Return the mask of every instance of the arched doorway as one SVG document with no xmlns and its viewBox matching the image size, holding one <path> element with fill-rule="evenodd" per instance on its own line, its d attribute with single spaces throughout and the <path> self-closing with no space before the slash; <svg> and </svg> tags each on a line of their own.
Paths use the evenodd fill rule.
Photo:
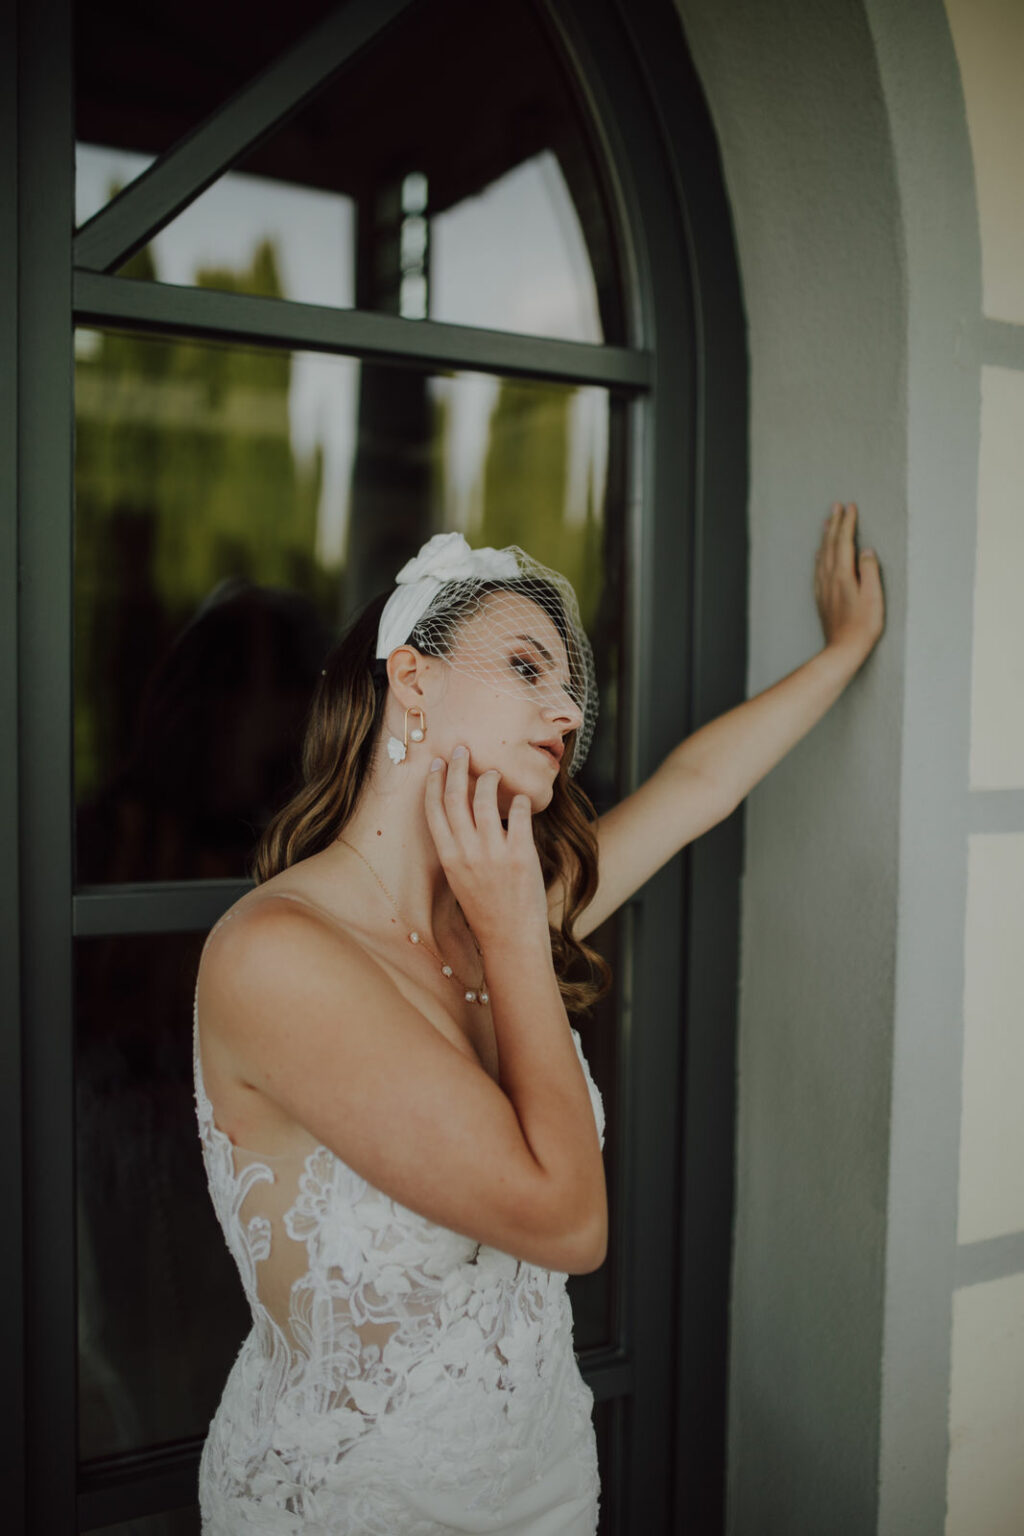
<svg viewBox="0 0 1024 1536">
<path fill-rule="evenodd" d="M 600 808 L 645 774 L 681 735 L 743 691 L 744 362 L 738 291 L 713 142 L 671 8 L 559 3 L 488 6 L 396 3 L 294 6 L 241 41 L 215 6 L 128 20 L 94 5 L 79 26 L 75 82 L 67 7 L 21 16 L 19 263 L 24 368 L 20 376 L 22 975 L 26 1231 L 26 1442 L 29 1528 L 188 1530 L 198 1442 L 239 1326 L 229 1271 L 188 1177 L 187 988 L 205 929 L 245 886 L 243 844 L 294 766 L 279 743 L 296 725 L 324 637 L 432 530 L 459 525 L 486 543 L 516 539 L 575 576 L 599 653 L 605 722 L 588 785 Z M 576 1285 L 577 1343 L 598 1403 L 607 1530 L 663 1529 L 673 1507 L 714 1530 L 722 1488 L 738 825 L 732 822 L 651 883 L 600 938 L 618 968 L 618 990 L 587 1044 L 612 1113 L 608 1153 L 616 1235 L 607 1271 Z M 77 126 L 79 193 L 91 177 L 93 203 L 74 224 L 70 151 Z M 548 266 L 535 270 L 523 230 L 547 230 Z M 205 752 L 227 734 L 246 750 L 226 761 Z M 188 1293 L 198 1265 L 208 1304 L 198 1313 Z M 45 210 L 30 201 L 30 184 L 48 186 Z"/>
</svg>

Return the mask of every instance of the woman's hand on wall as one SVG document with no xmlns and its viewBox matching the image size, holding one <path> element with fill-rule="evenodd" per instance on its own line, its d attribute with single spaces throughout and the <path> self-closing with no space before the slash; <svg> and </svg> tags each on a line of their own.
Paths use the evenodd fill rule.
<svg viewBox="0 0 1024 1536">
<path fill-rule="evenodd" d="M 827 519 L 816 556 L 814 585 L 816 602 L 827 646 L 848 652 L 856 667 L 867 657 L 881 635 L 884 627 L 884 601 L 878 557 L 872 549 L 861 550 L 858 562 L 855 540 L 858 513 L 856 505 L 835 503 Z"/>
</svg>

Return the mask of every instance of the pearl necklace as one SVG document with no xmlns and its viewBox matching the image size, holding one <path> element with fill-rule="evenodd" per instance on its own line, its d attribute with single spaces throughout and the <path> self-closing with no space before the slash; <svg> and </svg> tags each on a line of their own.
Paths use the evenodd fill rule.
<svg viewBox="0 0 1024 1536">
<path fill-rule="evenodd" d="M 464 989 L 464 998 L 466 1002 L 475 1002 L 485 1007 L 489 1002 L 489 994 L 486 988 L 486 978 L 482 975 L 480 986 L 475 988 L 470 986 L 455 973 L 453 968 L 428 944 L 416 930 L 410 930 L 407 935 L 409 942 L 426 950 L 438 961 L 441 973 L 446 979 L 453 980 Z M 336 839 L 358 856 L 373 876 L 392 907 L 403 927 L 405 922 L 394 898 L 380 876 L 360 850 L 339 835 Z M 474 937 L 473 941 L 479 956 L 480 951 Z"/>
</svg>

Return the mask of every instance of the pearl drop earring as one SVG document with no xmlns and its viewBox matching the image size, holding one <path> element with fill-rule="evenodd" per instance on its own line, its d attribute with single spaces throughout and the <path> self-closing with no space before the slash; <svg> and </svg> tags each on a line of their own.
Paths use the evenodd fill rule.
<svg viewBox="0 0 1024 1536">
<path fill-rule="evenodd" d="M 405 710 L 403 740 L 399 741 L 394 735 L 388 736 L 387 749 L 391 761 L 398 765 L 406 759 L 409 739 L 417 743 L 424 741 L 426 732 L 425 715 L 420 708 L 411 707 Z M 409 726 L 409 714 L 417 715 L 420 723 L 410 731 Z"/>
</svg>

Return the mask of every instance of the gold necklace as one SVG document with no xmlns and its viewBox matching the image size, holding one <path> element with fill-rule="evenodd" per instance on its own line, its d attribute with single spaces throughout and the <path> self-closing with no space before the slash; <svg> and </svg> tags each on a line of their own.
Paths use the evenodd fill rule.
<svg viewBox="0 0 1024 1536">
<path fill-rule="evenodd" d="M 478 987 L 472 987 L 456 974 L 453 967 L 428 944 L 416 930 L 409 930 L 408 935 L 409 942 L 426 950 L 438 961 L 442 975 L 463 987 L 465 1001 L 478 1003 L 482 1006 L 489 1004 L 489 994 L 486 988 L 486 978 L 483 974 Z M 392 907 L 402 926 L 407 926 L 394 898 L 380 876 L 360 850 L 339 835 L 337 840 L 357 855 L 373 876 Z M 474 936 L 473 941 L 479 956 L 480 952 Z"/>
</svg>

